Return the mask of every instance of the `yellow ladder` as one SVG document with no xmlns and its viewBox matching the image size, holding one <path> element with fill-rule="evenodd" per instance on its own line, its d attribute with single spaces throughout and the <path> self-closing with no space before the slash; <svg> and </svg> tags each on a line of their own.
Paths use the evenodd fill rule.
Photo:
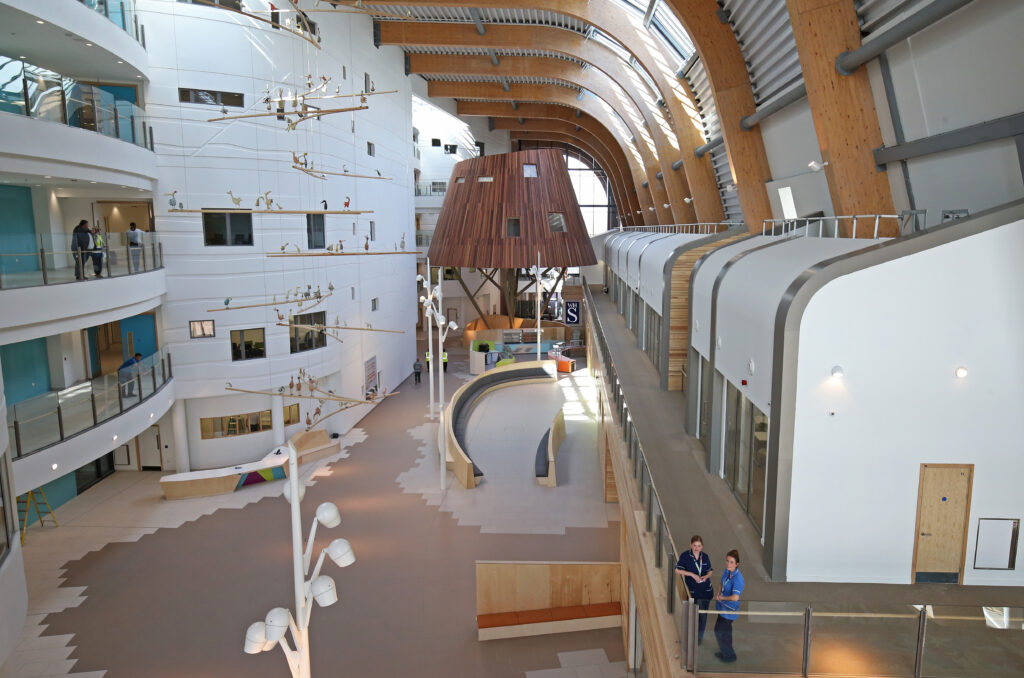
<svg viewBox="0 0 1024 678">
<path fill-rule="evenodd" d="M 40 527 L 45 519 L 50 519 L 55 527 L 59 526 L 54 513 L 42 488 L 40 487 L 25 494 L 17 498 L 17 505 L 18 515 L 22 525 L 20 541 L 24 545 L 28 529 L 28 521 L 30 513 L 30 507 L 34 507 L 39 520 Z M 36 497 L 37 493 L 40 497 L 39 501 Z"/>
</svg>

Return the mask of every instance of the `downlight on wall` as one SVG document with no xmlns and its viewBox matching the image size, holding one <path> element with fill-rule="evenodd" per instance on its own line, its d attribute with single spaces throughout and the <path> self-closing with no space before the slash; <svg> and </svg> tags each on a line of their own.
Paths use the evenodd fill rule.
<svg viewBox="0 0 1024 678">
<path fill-rule="evenodd" d="M 955 377 L 959 379 L 963 379 L 967 377 L 968 371 L 966 367 L 962 366 L 958 366 L 954 371 Z"/>
<path fill-rule="evenodd" d="M 840 380 L 844 378 L 844 372 L 841 366 L 836 365 L 832 368 L 830 373 L 833 380 Z"/>
</svg>

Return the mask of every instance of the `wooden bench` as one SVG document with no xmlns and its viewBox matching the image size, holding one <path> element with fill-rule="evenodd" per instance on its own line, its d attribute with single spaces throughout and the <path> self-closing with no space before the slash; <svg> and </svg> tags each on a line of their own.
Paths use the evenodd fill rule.
<svg viewBox="0 0 1024 678">
<path fill-rule="evenodd" d="M 487 640 L 619 627 L 621 623 L 621 605 L 618 601 L 596 604 L 501 613 L 477 615 L 478 640 Z"/>
</svg>

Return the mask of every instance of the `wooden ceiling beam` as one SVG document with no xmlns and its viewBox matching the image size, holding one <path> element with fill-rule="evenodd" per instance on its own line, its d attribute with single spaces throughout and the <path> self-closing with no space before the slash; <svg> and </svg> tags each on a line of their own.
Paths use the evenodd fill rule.
<svg viewBox="0 0 1024 678">
<path fill-rule="evenodd" d="M 837 54 L 862 46 L 856 10 L 850 2 L 835 0 L 787 0 L 816 133 L 835 214 L 893 214 L 895 209 L 887 173 L 878 171 L 872 151 L 883 145 L 880 128 L 866 69 L 860 69 L 850 77 L 839 74 L 835 66 Z M 878 234 L 888 237 L 899 236 L 898 227 L 894 222 Z"/>
</svg>

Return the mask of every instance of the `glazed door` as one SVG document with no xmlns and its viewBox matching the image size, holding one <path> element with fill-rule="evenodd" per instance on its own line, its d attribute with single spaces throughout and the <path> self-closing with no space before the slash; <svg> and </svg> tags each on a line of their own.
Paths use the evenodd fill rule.
<svg viewBox="0 0 1024 678">
<path fill-rule="evenodd" d="M 973 469 L 973 465 L 921 464 L 917 524 L 914 553 L 913 578 L 914 583 L 925 582 L 960 583 L 962 578 L 967 519 L 969 514 Z"/>
</svg>

